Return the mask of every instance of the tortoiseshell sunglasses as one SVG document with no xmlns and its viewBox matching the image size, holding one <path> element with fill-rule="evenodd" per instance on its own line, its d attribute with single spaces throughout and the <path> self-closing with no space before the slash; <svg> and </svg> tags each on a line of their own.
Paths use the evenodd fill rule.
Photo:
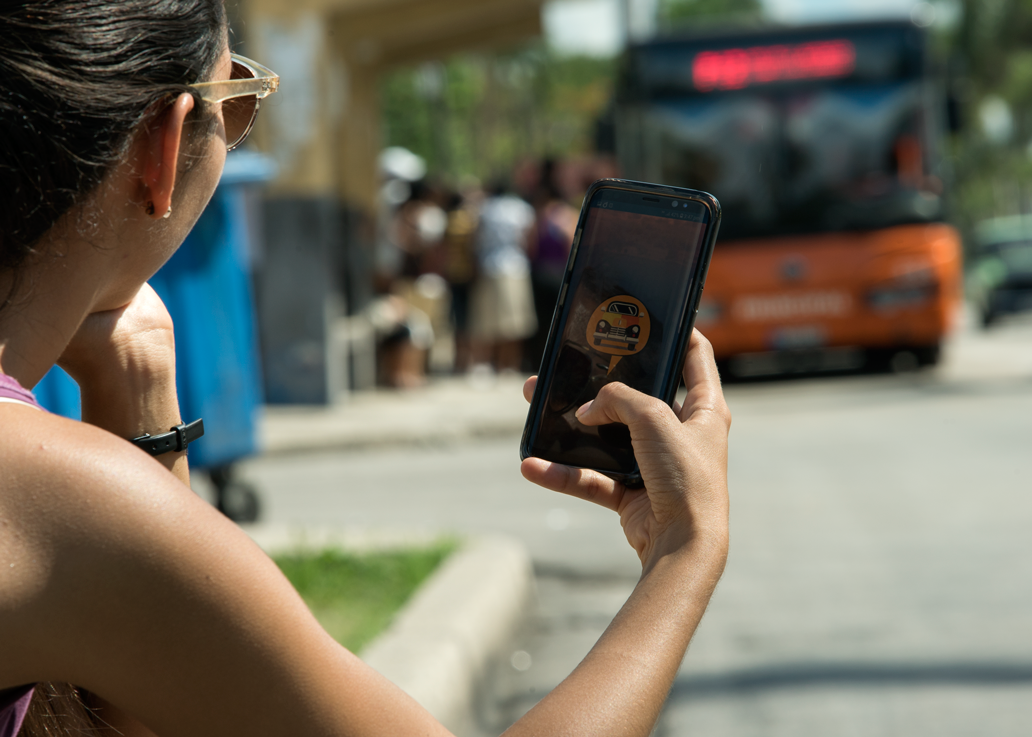
<svg viewBox="0 0 1032 737">
<path fill-rule="evenodd" d="M 190 86 L 198 91 L 200 98 L 210 103 L 222 103 L 222 107 L 226 136 L 227 150 L 231 151 L 243 143 L 255 122 L 261 99 L 277 91 L 279 84 L 279 76 L 271 70 L 252 60 L 237 54 L 231 54 L 232 64 L 231 78 L 227 80 L 196 83 Z"/>
</svg>

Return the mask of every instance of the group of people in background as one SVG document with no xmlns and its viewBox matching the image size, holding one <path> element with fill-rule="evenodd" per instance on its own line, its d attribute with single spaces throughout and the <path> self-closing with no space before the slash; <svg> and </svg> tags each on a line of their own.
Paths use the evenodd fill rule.
<svg viewBox="0 0 1032 737">
<path fill-rule="evenodd" d="M 382 207 L 377 246 L 376 285 L 378 296 L 368 311 L 378 335 L 379 383 L 404 389 L 425 383 L 432 351 L 445 339 L 444 366 L 439 356 L 433 368 L 457 373 L 534 372 L 538 369 L 577 225 L 578 211 L 572 203 L 578 202 L 588 184 L 599 176 L 598 166 L 588 167 L 548 159 L 520 167 L 510 179 L 497 179 L 484 188 L 474 182 L 455 190 L 422 178 L 410 182 L 389 174 L 381 195 Z"/>
</svg>

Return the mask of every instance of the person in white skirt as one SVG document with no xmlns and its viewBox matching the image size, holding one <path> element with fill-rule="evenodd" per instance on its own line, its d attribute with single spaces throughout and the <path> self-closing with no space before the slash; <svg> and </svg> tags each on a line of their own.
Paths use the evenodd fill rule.
<svg viewBox="0 0 1032 737">
<path fill-rule="evenodd" d="M 533 231 L 535 213 L 532 206 L 517 196 L 507 192 L 505 186 L 494 186 L 482 206 L 476 240 L 478 272 L 473 292 L 470 317 L 475 359 L 479 363 L 491 364 L 498 371 L 519 369 L 522 356 L 522 341 L 536 332 L 537 327 L 527 250 Z"/>
</svg>

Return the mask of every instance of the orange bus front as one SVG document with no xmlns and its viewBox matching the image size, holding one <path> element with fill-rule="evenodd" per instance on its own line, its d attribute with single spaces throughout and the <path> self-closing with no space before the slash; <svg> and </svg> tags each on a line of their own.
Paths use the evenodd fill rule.
<svg viewBox="0 0 1032 737">
<path fill-rule="evenodd" d="M 934 363 L 941 339 L 953 324 L 961 299 L 961 245 L 956 230 L 944 224 L 900 225 L 872 231 L 816 234 L 720 243 L 713 258 L 696 325 L 711 339 L 718 360 L 736 357 L 736 374 L 773 373 L 780 370 L 858 368 L 870 350 L 910 351 L 919 363 Z M 767 354 L 779 353 L 795 354 L 779 357 Z"/>
</svg>

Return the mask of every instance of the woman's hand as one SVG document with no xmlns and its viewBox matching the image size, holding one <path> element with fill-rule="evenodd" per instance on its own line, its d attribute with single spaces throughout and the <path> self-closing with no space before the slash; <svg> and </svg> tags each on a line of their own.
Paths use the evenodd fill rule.
<svg viewBox="0 0 1032 737">
<path fill-rule="evenodd" d="M 572 468 L 534 458 L 524 460 L 521 470 L 526 479 L 550 489 L 594 502 L 619 512 L 625 535 L 647 569 L 657 557 L 695 542 L 708 542 L 726 549 L 728 510 L 727 483 L 727 442 L 731 418 L 721 390 L 711 345 L 697 330 L 691 337 L 683 374 L 688 391 L 684 406 L 672 408 L 658 399 L 645 395 L 617 382 L 606 385 L 595 399 L 577 410 L 580 422 L 591 426 L 619 422 L 628 426 L 645 489 L 631 489 L 595 471 Z M 523 389 L 529 401 L 537 379 L 532 376 Z"/>
<path fill-rule="evenodd" d="M 175 366 L 175 350 L 172 321 L 161 299 L 148 284 L 144 284 L 131 301 L 122 308 L 94 313 L 87 316 L 60 358 L 58 362 L 85 392 L 92 383 L 127 383 L 126 390 L 138 389 L 139 381 L 170 373 L 174 376 Z"/>
<path fill-rule="evenodd" d="M 175 346 L 172 321 L 163 303 L 151 287 L 145 283 L 131 301 L 121 308 L 88 315 L 57 363 L 80 385 L 83 421 L 103 428 L 125 439 L 164 432 L 181 423 L 175 379 Z M 158 459 L 183 480 L 187 480 L 185 453 L 165 453 Z"/>
</svg>

